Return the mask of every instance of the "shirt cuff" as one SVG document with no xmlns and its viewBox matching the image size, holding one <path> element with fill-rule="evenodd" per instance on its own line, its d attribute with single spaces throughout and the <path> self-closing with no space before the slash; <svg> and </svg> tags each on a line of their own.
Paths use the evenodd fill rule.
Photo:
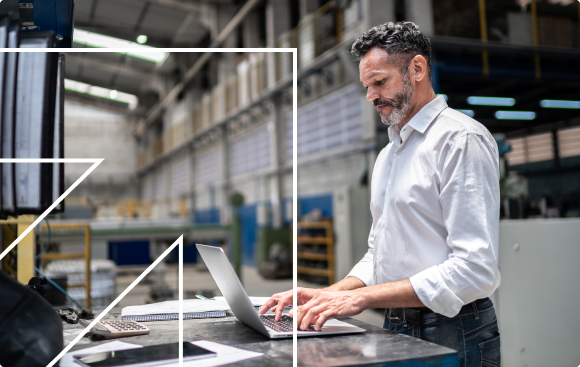
<svg viewBox="0 0 580 367">
<path fill-rule="evenodd" d="M 372 264 L 370 264 L 370 272 L 369 269 L 369 264 L 363 264 L 359 263 L 353 267 L 353 268 L 347 276 L 348 277 L 355 277 L 362 281 L 366 286 L 374 285 L 373 280 L 373 273 Z"/>
<path fill-rule="evenodd" d="M 435 312 L 451 318 L 457 315 L 464 304 L 461 299 L 456 296 L 447 286 L 442 278 L 437 265 L 429 268 L 411 277 L 410 282 L 415 292 L 424 305 Z"/>
</svg>

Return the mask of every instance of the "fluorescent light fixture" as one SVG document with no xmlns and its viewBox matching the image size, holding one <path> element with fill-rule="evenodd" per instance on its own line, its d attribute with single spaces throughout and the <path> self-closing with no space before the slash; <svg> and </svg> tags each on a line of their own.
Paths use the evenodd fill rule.
<svg viewBox="0 0 580 367">
<path fill-rule="evenodd" d="M 512 98 L 494 97 L 471 96 L 467 98 L 467 103 L 471 105 L 499 106 L 513 106 L 515 103 L 515 99 Z"/>
<path fill-rule="evenodd" d="M 74 43 L 80 44 L 91 47 L 102 48 L 120 48 L 129 49 L 125 52 L 121 52 L 121 54 L 125 54 L 129 56 L 157 63 L 162 63 L 168 57 L 169 53 L 165 52 L 143 52 L 143 50 L 147 50 L 154 49 L 154 47 L 143 45 L 133 42 L 99 34 L 78 29 L 74 29 L 74 34 L 73 39 Z"/>
<path fill-rule="evenodd" d="M 474 117 L 474 113 L 475 114 L 473 110 L 469 110 L 460 109 L 456 110 L 470 117 Z"/>
<path fill-rule="evenodd" d="M 136 40 L 137 43 L 140 44 L 145 44 L 147 41 L 147 36 L 145 35 L 139 35 Z"/>
<path fill-rule="evenodd" d="M 446 101 L 448 100 L 448 96 L 445 94 L 438 94 L 435 96 L 440 97 L 438 96 L 443 96 L 444 100 Z"/>
<path fill-rule="evenodd" d="M 540 106 L 544 108 L 551 108 L 572 109 L 580 109 L 580 101 L 560 100 L 543 100 L 541 101 L 540 102 Z"/>
<path fill-rule="evenodd" d="M 96 86 L 94 86 L 84 83 L 67 79 L 65 79 L 65 89 L 102 98 L 113 100 L 124 103 L 128 104 L 129 110 L 134 110 L 138 103 L 138 98 L 134 95 Z"/>
<path fill-rule="evenodd" d="M 536 115 L 536 113 L 531 111 L 498 111 L 494 114 L 497 119 L 512 120 L 531 120 L 535 119 Z"/>
</svg>

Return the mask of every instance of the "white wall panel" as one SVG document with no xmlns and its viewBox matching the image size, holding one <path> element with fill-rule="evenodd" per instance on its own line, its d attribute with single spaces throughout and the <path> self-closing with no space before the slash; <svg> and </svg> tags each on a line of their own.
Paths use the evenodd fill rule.
<svg viewBox="0 0 580 367">
<path fill-rule="evenodd" d="M 190 182 L 189 161 L 188 157 L 185 157 L 175 162 L 174 162 L 171 168 L 171 197 L 179 197 L 188 193 L 190 188 Z"/>
<path fill-rule="evenodd" d="M 230 153 L 230 164 L 232 175 L 236 175 L 255 171 L 261 168 L 269 167 L 271 163 L 270 150 L 270 135 L 267 129 L 267 125 L 263 125 L 250 131 L 242 137 L 232 141 Z"/>
<path fill-rule="evenodd" d="M 148 174 L 148 175 L 144 177 L 143 181 L 142 192 L 142 199 L 145 200 L 151 200 L 153 199 L 154 189 L 154 178 L 152 174 Z"/>
<path fill-rule="evenodd" d="M 197 186 L 204 185 L 222 180 L 222 157 L 221 150 L 217 147 L 216 147 L 197 155 L 195 167 L 195 178 Z"/>
<path fill-rule="evenodd" d="M 159 170 L 159 171 L 155 173 L 155 199 L 162 199 L 166 197 L 166 179 L 164 173 L 162 169 Z"/>
<path fill-rule="evenodd" d="M 360 94 L 356 85 L 350 85 L 300 108 L 298 112 L 297 124 L 298 130 L 298 157 L 302 157 L 358 142 L 362 139 L 363 128 L 362 113 L 360 102 Z M 292 130 L 289 130 L 287 141 L 290 148 L 292 145 Z M 288 159 L 292 158 L 292 148 L 287 149 Z M 291 119 L 286 126 L 291 127 Z"/>
</svg>

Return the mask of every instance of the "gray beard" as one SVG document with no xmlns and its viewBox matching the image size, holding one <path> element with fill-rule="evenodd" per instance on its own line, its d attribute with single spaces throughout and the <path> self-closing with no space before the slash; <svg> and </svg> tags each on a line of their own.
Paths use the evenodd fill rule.
<svg viewBox="0 0 580 367">
<path fill-rule="evenodd" d="M 381 117 L 381 121 L 388 126 L 400 124 L 407 114 L 410 107 L 411 98 L 413 93 L 413 89 L 408 72 L 403 72 L 403 91 L 397 94 L 394 101 L 391 105 L 392 109 L 388 116 L 385 118 Z"/>
</svg>

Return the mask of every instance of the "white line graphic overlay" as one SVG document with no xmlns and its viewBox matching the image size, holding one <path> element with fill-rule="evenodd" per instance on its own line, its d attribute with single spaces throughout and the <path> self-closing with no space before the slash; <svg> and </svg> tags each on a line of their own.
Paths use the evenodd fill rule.
<svg viewBox="0 0 580 367">
<path fill-rule="evenodd" d="M 8 253 L 27 235 L 65 198 L 101 163 L 105 160 L 101 158 L 97 159 L 67 159 L 69 158 L 59 159 L 53 158 L 51 159 L 0 159 L 0 164 L 3 163 L 93 163 L 93 165 L 78 179 L 44 212 L 9 246 L 0 254 L 0 260 Z"/>
<path fill-rule="evenodd" d="M 65 347 L 61 353 L 54 358 L 46 367 L 52 367 L 93 327 L 127 294 L 153 269 L 177 246 L 179 246 L 180 260 L 180 270 L 182 269 L 183 259 L 182 255 L 183 247 L 183 235 L 182 235 L 165 251 L 134 281 L 104 310 L 71 342 Z M 179 294 L 179 332 L 180 342 L 183 338 L 183 296 L 183 273 L 180 271 L 179 281 L 180 285 Z M 183 350 L 180 348 L 180 355 L 179 359 L 180 367 L 182 367 L 183 361 Z"/>
</svg>

